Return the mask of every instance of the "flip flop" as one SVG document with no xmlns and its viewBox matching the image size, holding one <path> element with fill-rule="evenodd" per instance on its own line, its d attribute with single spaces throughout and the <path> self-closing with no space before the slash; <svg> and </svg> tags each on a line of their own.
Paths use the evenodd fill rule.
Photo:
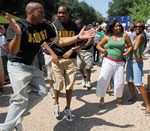
<svg viewBox="0 0 150 131">
<path fill-rule="evenodd" d="M 132 104 L 136 102 L 136 100 L 133 101 L 133 97 L 132 99 L 129 99 L 128 102 L 130 104 Z"/>
</svg>

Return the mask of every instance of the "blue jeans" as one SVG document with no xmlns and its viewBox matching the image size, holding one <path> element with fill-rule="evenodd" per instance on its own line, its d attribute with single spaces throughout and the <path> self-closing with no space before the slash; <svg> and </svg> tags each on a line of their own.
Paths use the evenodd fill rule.
<svg viewBox="0 0 150 131">
<path fill-rule="evenodd" d="M 142 76 L 143 62 L 142 63 L 136 62 L 138 61 L 129 58 L 128 61 L 127 66 L 127 70 L 126 81 L 129 82 L 133 82 L 134 80 L 134 85 L 137 86 L 142 86 Z"/>
<path fill-rule="evenodd" d="M 16 122 L 18 119 L 22 114 L 25 115 L 28 111 L 30 109 L 43 99 L 44 97 L 47 93 L 47 88 L 45 82 L 44 77 L 41 71 L 33 65 L 26 65 L 22 63 L 8 61 L 8 71 L 10 78 L 10 79 L 14 93 L 9 102 L 10 102 L 10 105 L 5 122 L 6 123 L 0 124 L 0 129 L 8 131 L 13 131 L 13 130 L 15 127 Z"/>
</svg>

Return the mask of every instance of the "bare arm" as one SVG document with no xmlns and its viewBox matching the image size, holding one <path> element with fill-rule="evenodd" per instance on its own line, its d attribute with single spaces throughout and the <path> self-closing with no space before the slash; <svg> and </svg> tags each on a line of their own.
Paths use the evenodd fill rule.
<svg viewBox="0 0 150 131">
<path fill-rule="evenodd" d="M 109 38 L 109 36 L 106 36 L 97 44 L 96 48 L 100 51 L 104 53 L 106 55 L 107 54 L 107 50 L 101 47 L 105 47 L 103 46 L 108 42 Z"/>
<path fill-rule="evenodd" d="M 59 62 L 58 57 L 57 56 L 49 46 L 47 43 L 48 42 L 45 42 L 41 45 L 51 54 L 53 62 L 56 64 L 60 63 Z"/>
<path fill-rule="evenodd" d="M 20 45 L 21 37 L 20 33 L 21 35 L 21 30 L 19 26 L 14 19 L 11 18 L 7 12 L 5 16 L 6 17 L 11 28 L 17 35 L 20 35 L 20 36 L 16 36 L 15 34 L 15 37 L 10 41 L 9 46 L 9 50 L 12 55 L 16 55 L 18 52 L 20 48 Z"/>
<path fill-rule="evenodd" d="M 74 37 L 59 37 L 57 42 L 55 42 L 56 45 L 60 47 L 63 46 L 71 45 L 72 44 L 78 41 L 78 40 L 77 36 L 72 36 Z M 86 26 L 84 26 L 80 32 L 79 35 L 78 35 L 81 40 L 84 39 L 86 39 L 91 38 L 95 36 L 94 31 L 95 30 L 92 30 L 84 31 Z M 52 38 L 49 40 L 53 41 L 57 38 Z"/>
<path fill-rule="evenodd" d="M 74 47 L 75 50 L 79 55 L 81 51 L 81 49 L 87 47 L 90 43 L 91 45 L 92 38 L 89 38 L 86 44 L 85 43 L 84 41 L 78 45 Z M 73 51 L 72 49 L 68 50 L 63 56 L 63 58 L 67 59 L 72 55 Z"/>
<path fill-rule="evenodd" d="M 12 55 L 16 55 L 18 52 L 20 48 L 20 46 L 21 36 L 15 36 L 13 40 L 10 41 L 9 46 L 9 50 Z"/>
<path fill-rule="evenodd" d="M 75 50 L 79 55 L 81 50 L 85 45 L 85 42 L 83 42 L 78 45 L 74 47 Z M 73 52 L 73 50 L 71 49 L 67 51 L 63 56 L 64 59 L 69 59 L 70 55 L 71 56 Z"/>
<path fill-rule="evenodd" d="M 85 43 L 85 48 L 91 44 L 92 42 L 92 38 L 89 38 L 86 44 Z"/>
<path fill-rule="evenodd" d="M 127 56 L 132 50 L 133 46 L 132 48 L 132 44 L 129 36 L 127 33 L 124 33 L 124 36 L 125 42 L 127 45 L 128 51 L 124 53 L 123 52 L 123 56 Z"/>
<path fill-rule="evenodd" d="M 136 59 L 138 62 L 142 62 L 142 59 L 137 56 L 137 50 L 139 46 L 142 42 L 143 45 L 145 41 L 144 40 L 144 36 L 141 34 L 139 35 L 138 36 L 135 43 L 133 50 L 134 55 Z"/>
<path fill-rule="evenodd" d="M 96 29 L 96 34 L 101 27 L 101 25 L 98 25 L 100 26 Z"/>
</svg>

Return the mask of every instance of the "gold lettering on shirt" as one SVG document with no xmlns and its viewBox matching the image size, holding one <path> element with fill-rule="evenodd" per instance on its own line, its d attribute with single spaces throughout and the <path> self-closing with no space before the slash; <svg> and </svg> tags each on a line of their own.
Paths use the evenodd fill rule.
<svg viewBox="0 0 150 131">
<path fill-rule="evenodd" d="M 69 37 L 75 36 L 75 32 L 73 31 L 69 31 Z"/>
<path fill-rule="evenodd" d="M 43 40 L 45 40 L 47 38 L 47 34 L 46 30 L 44 30 L 40 32 L 41 35 Z"/>
<path fill-rule="evenodd" d="M 35 43 L 35 40 L 31 33 L 29 33 L 29 35 L 28 42 L 33 43 Z"/>
<path fill-rule="evenodd" d="M 30 32 L 29 35 L 28 42 L 31 43 L 40 43 L 41 41 L 46 39 L 47 38 L 47 34 L 46 30 L 43 30 L 39 32 L 36 32 L 32 35 Z"/>
<path fill-rule="evenodd" d="M 73 31 L 69 31 L 63 30 L 65 31 L 57 31 L 58 35 L 61 37 L 70 37 L 75 36 L 75 32 Z"/>
<path fill-rule="evenodd" d="M 35 39 L 36 43 L 40 43 L 40 41 L 42 41 L 41 37 L 39 33 L 40 32 L 37 32 L 33 34 L 33 35 Z"/>
</svg>

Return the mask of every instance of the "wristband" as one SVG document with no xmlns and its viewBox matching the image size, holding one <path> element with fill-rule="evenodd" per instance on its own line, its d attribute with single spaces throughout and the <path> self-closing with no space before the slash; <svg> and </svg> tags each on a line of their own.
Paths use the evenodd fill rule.
<svg viewBox="0 0 150 131">
<path fill-rule="evenodd" d="M 81 41 L 81 38 L 80 40 L 79 35 L 77 35 L 78 42 L 79 41 Z"/>
<path fill-rule="evenodd" d="M 21 36 L 22 34 L 22 30 L 21 33 L 18 35 L 15 33 L 14 33 L 16 36 Z"/>
</svg>

